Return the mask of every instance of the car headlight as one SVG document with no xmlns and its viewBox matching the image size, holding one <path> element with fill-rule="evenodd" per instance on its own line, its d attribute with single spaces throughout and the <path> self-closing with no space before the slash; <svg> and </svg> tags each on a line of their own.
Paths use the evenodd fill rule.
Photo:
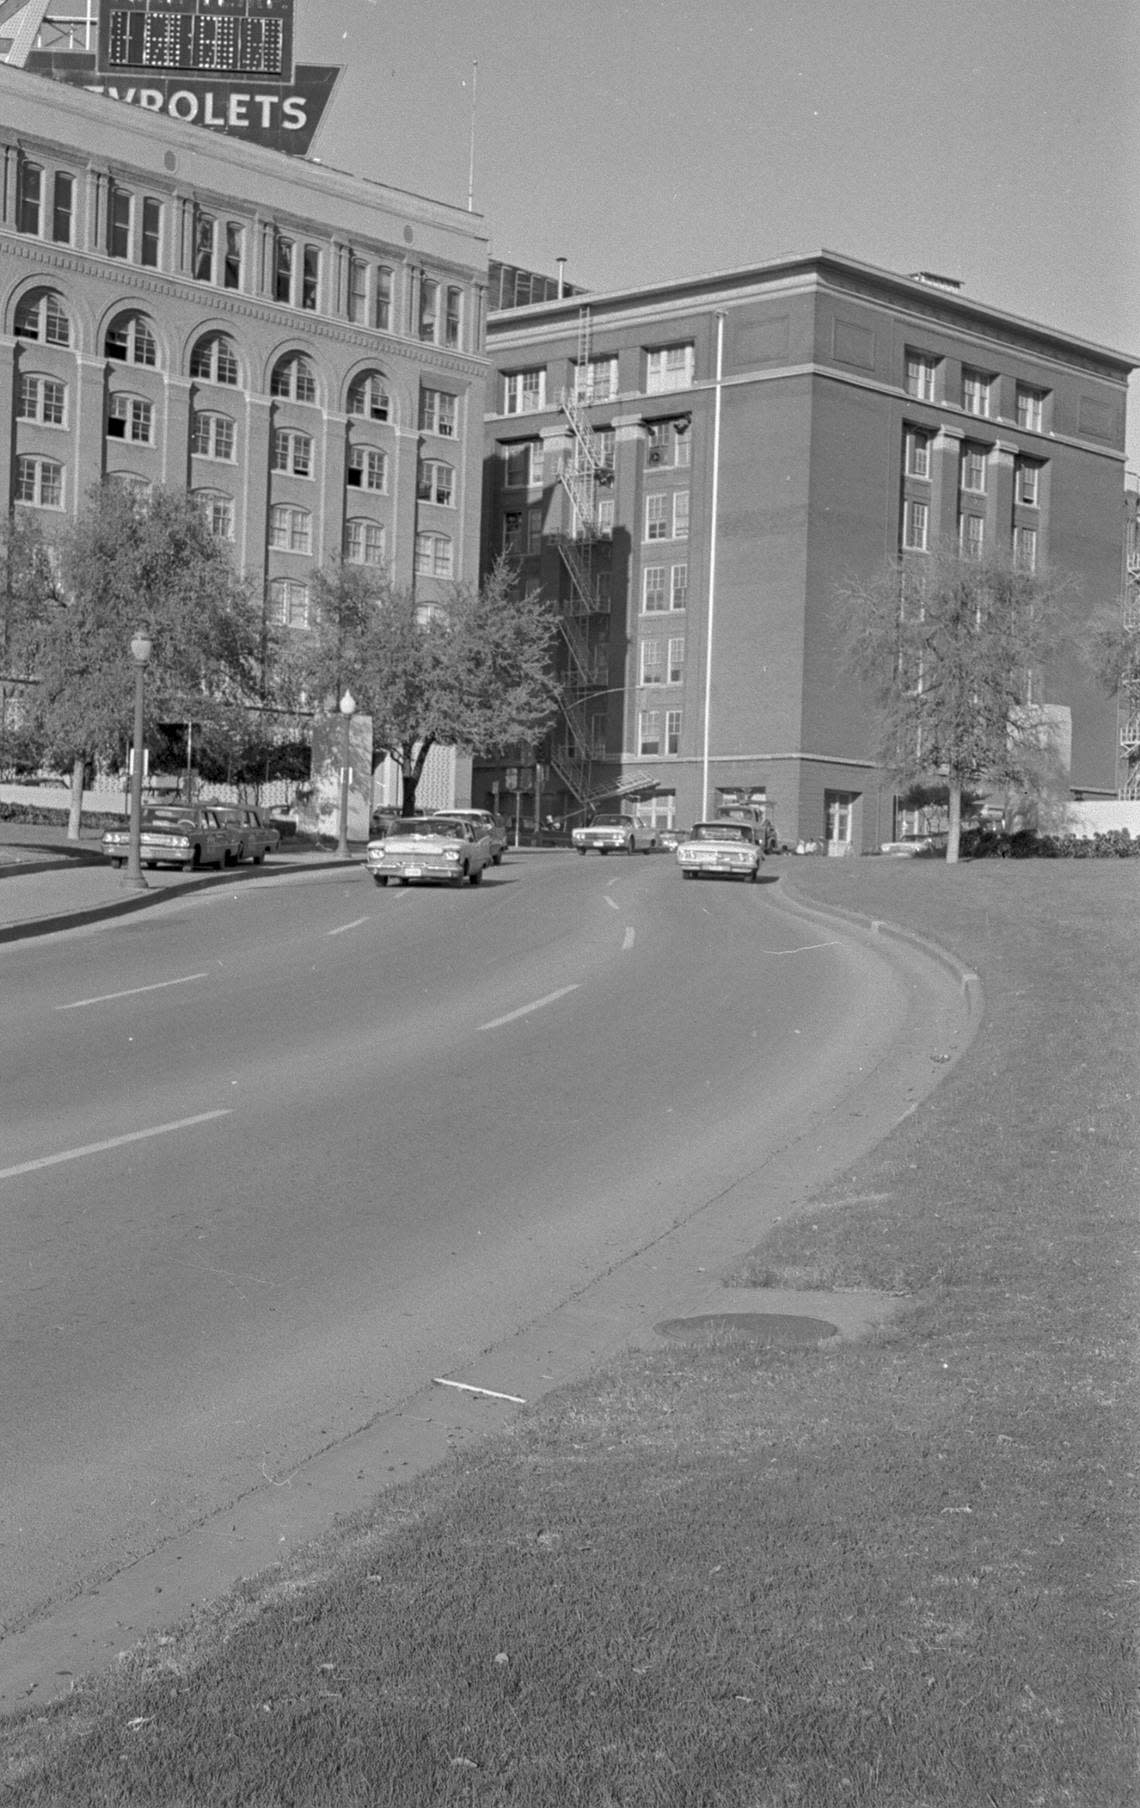
<svg viewBox="0 0 1140 1808">
<path fill-rule="evenodd" d="M 453 862 L 457 862 L 461 859 L 461 854 L 459 850 L 449 848 L 444 850 L 444 859 Z"/>
</svg>

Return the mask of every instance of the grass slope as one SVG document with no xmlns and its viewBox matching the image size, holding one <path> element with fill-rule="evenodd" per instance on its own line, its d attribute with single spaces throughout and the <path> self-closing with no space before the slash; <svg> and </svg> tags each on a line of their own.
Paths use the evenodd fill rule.
<svg viewBox="0 0 1140 1808">
<path fill-rule="evenodd" d="M 510 1433 L 378 1503 L 375 1515 L 341 1526 L 307 1559 L 252 1583 L 175 1637 L 145 1646 L 118 1673 L 0 1731 L 0 1798 L 11 1807 L 134 1804 L 153 1808 L 343 1808 L 453 1804 L 620 1808 L 1124 1808 L 1140 1799 L 1136 1766 L 1137 1452 L 1137 871 L 1114 864 L 865 862 L 790 863 L 799 893 L 907 925 L 943 943 L 982 975 L 988 1015 L 974 1047 L 924 1106 L 805 1214 L 776 1228 L 731 1276 L 737 1283 L 889 1288 L 910 1296 L 900 1320 L 865 1343 L 779 1351 L 739 1343 L 634 1354 L 521 1416 Z"/>
</svg>

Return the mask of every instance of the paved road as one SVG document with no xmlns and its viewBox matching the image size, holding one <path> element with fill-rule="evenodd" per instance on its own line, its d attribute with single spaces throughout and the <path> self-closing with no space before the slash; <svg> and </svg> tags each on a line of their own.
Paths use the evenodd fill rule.
<svg viewBox="0 0 1140 1808">
<path fill-rule="evenodd" d="M 219 887 L 102 928 L 1 949 L 3 1138 L 0 1148 L 0 1281 L 4 1334 L 0 1429 L 4 1468 L 0 1587 L 5 1629 L 38 1616 L 253 1491 L 275 1486 L 314 1451 L 334 1447 L 440 1373 L 454 1372 L 706 1206 L 814 1114 L 821 1120 L 880 1056 L 907 1017 L 907 985 L 854 937 L 817 930 L 782 912 L 773 886 L 681 885 L 673 863 L 660 859 L 574 861 L 551 854 L 507 861 L 479 890 L 376 890 L 360 875 L 333 871 Z"/>
</svg>

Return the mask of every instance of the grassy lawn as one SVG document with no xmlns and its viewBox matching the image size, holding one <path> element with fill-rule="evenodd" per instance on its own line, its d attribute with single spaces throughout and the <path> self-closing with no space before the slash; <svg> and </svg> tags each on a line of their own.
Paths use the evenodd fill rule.
<svg viewBox="0 0 1140 1808">
<path fill-rule="evenodd" d="M 394 1808 L 644 1808 L 1131 1808 L 1138 1800 L 1135 1637 L 1140 1590 L 1137 1349 L 1139 862 L 816 862 L 785 863 L 797 894 L 906 925 L 942 943 L 982 975 L 988 1014 L 976 1043 L 925 1104 L 802 1216 L 778 1226 L 729 1278 L 740 1284 L 889 1289 L 907 1296 L 901 1317 L 868 1341 L 780 1351 L 737 1341 L 636 1353 L 523 1413 L 508 1433 L 378 1502 L 374 1515 L 340 1525 L 304 1561 L 273 1571 L 59 1705 L 0 1727 L 0 1800 L 6 1804 Z"/>
</svg>

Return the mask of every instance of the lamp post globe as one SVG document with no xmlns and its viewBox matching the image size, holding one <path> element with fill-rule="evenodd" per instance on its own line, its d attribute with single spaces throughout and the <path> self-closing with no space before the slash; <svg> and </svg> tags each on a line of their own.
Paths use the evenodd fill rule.
<svg viewBox="0 0 1140 1808">
<path fill-rule="evenodd" d="M 128 852 L 127 864 L 122 883 L 130 889 L 147 889 L 147 884 L 141 869 L 142 770 L 144 753 L 144 703 L 145 671 L 153 650 L 151 637 L 140 628 L 131 639 L 129 649 L 134 668 L 134 714 Z"/>
<path fill-rule="evenodd" d="M 336 851 L 338 858 L 349 859 L 348 828 L 349 793 L 351 773 L 350 763 L 351 751 L 351 720 L 356 710 L 356 702 L 347 686 L 338 705 L 343 721 L 342 763 L 340 777 L 338 844 Z"/>
</svg>

